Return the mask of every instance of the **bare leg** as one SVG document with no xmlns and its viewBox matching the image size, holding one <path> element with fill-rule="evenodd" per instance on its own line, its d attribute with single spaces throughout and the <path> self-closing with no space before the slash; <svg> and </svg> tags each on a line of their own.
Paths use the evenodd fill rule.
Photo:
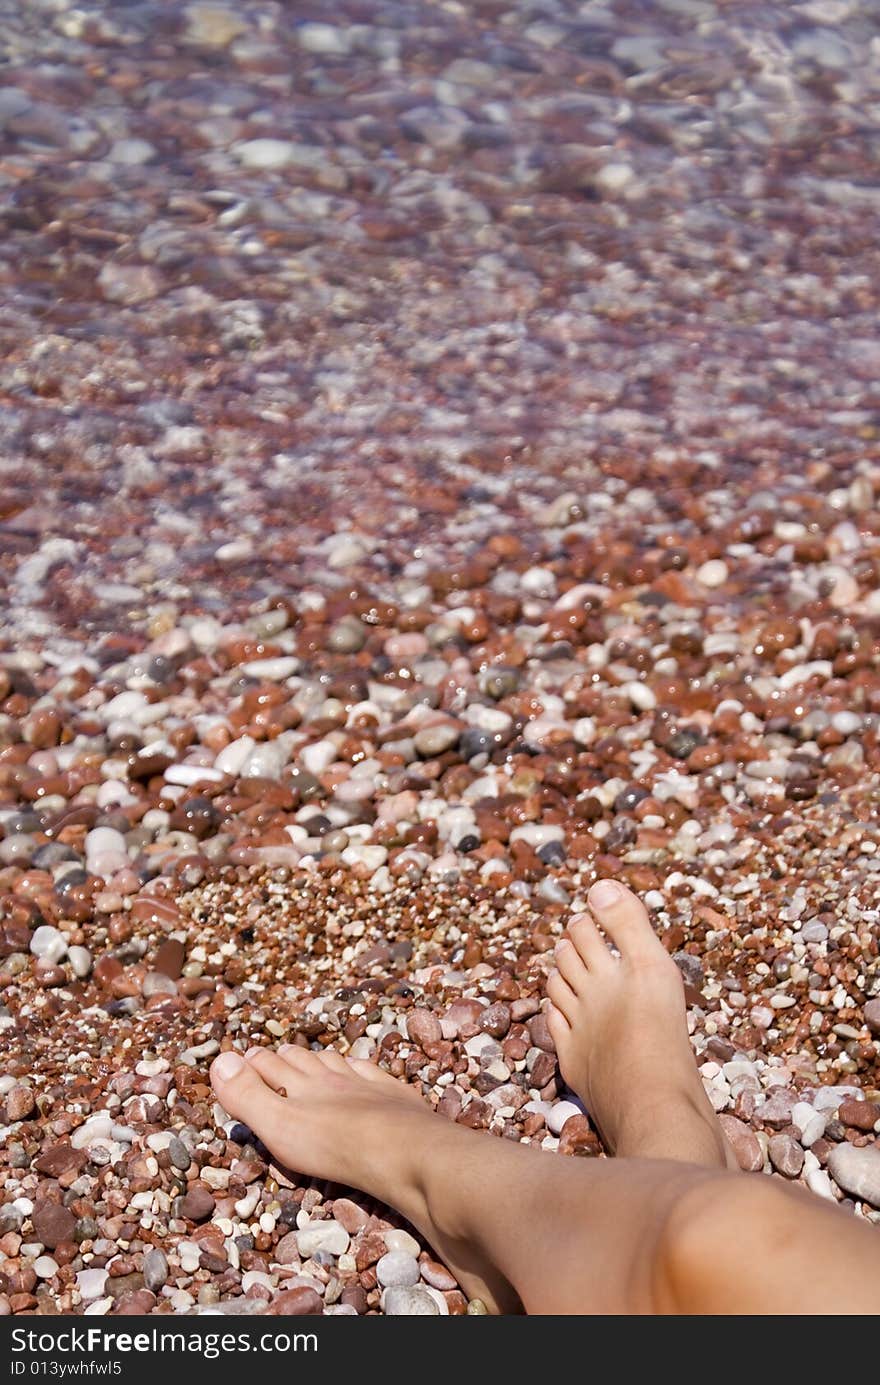
<svg viewBox="0 0 880 1385">
<path fill-rule="evenodd" d="M 682 987 L 677 969 L 654 936 L 641 903 L 625 889 L 604 897 L 594 887 L 590 909 L 620 954 L 615 960 L 590 916 L 577 918 L 557 953 L 559 972 L 549 982 L 551 1026 L 566 1079 L 583 1098 L 618 1160 L 566 1160 L 471 1131 L 434 1115 L 417 1094 L 371 1064 L 291 1047 L 221 1055 L 212 1066 L 212 1082 L 223 1106 L 255 1131 L 281 1162 L 304 1173 L 361 1188 L 402 1211 L 456 1272 L 463 1287 L 499 1312 L 592 1314 L 880 1312 L 880 1236 L 865 1224 L 779 1181 L 730 1173 L 731 1156 L 695 1067 L 686 1032 Z"/>
<path fill-rule="evenodd" d="M 528 1312 L 542 1314 L 763 1313 L 880 1312 L 880 1237 L 867 1225 L 770 1180 L 669 1161 L 562 1159 L 474 1132 L 438 1117 L 377 1068 L 292 1048 L 276 1054 L 261 1050 L 248 1060 L 224 1053 L 212 1065 L 212 1081 L 225 1108 L 252 1127 L 278 1158 L 294 1169 L 361 1188 L 396 1207 L 452 1262 L 471 1246 L 512 1285 Z"/>
<path fill-rule="evenodd" d="M 451 1224 L 443 1227 L 432 1219 L 426 1198 L 404 1200 L 401 1193 L 391 1196 L 396 1167 L 397 1117 L 402 1118 L 404 1131 L 411 1127 L 405 1116 L 428 1117 L 431 1147 L 438 1150 L 439 1128 L 450 1125 L 444 1117 L 436 1117 L 417 1090 L 401 1082 L 369 1061 L 344 1059 L 333 1049 L 317 1053 L 286 1045 L 276 1053 L 259 1047 L 247 1051 L 248 1062 L 272 1089 L 293 1095 L 295 1079 L 309 1080 L 302 1089 L 308 1100 L 320 1096 L 341 1102 L 338 1111 L 329 1121 L 337 1128 L 348 1119 L 345 1097 L 352 1097 L 352 1128 L 338 1131 L 333 1158 L 303 1152 L 303 1141 L 298 1139 L 294 1150 L 290 1130 L 275 1143 L 237 1106 L 226 1106 L 256 1131 L 281 1162 L 300 1171 L 366 1190 L 403 1213 L 422 1233 L 456 1275 L 469 1297 L 481 1299 L 493 1314 L 519 1314 L 524 1310 L 516 1291 L 475 1238 L 463 1235 Z M 343 1170 L 361 1168 L 360 1158 L 352 1158 L 362 1138 L 357 1122 L 358 1115 L 369 1125 L 368 1140 L 380 1143 L 376 1157 L 385 1175 L 383 1183 L 374 1185 Z M 221 1092 L 215 1064 L 211 1071 L 216 1091 Z"/>
<path fill-rule="evenodd" d="M 644 906 L 632 892 L 616 882 L 602 881 L 591 889 L 589 901 L 594 918 L 585 913 L 574 918 L 556 950 L 557 969 L 549 978 L 547 992 L 552 1003 L 548 1020 L 566 1082 L 582 1099 L 610 1151 L 620 1156 L 683 1160 L 709 1167 L 738 1167 L 701 1082 L 687 1034 L 683 984 L 679 970 L 654 933 Z M 620 953 L 614 958 L 596 922 Z"/>
</svg>

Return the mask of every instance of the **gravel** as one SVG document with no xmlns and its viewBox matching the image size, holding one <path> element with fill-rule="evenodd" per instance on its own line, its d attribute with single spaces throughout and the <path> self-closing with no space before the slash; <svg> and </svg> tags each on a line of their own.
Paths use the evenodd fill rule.
<svg viewBox="0 0 880 1385">
<path fill-rule="evenodd" d="M 205 1069 L 220 1048 L 293 1042 L 373 1058 L 451 1120 L 564 1157 L 602 1157 L 598 1136 L 562 1084 L 540 999 L 555 939 L 597 876 L 616 875 L 639 891 L 688 984 L 690 1035 L 705 1085 L 743 1168 L 793 1179 L 878 1221 L 880 643 L 875 222 L 872 34 L 857 6 L 792 22 L 788 6 L 657 5 L 647 14 L 613 0 L 588 18 L 565 0 L 487 8 L 343 2 L 332 17 L 269 4 L 154 4 L 59 0 L 4 15 L 1 368 L 6 459 L 0 509 L 0 1161 L 0 1313 L 482 1313 L 388 1209 L 289 1177 L 214 1102 Z"/>
</svg>

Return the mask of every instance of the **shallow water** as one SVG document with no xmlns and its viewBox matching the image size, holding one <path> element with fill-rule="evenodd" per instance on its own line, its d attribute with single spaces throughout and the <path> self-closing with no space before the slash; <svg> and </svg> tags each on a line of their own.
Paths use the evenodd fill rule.
<svg viewBox="0 0 880 1385">
<path fill-rule="evenodd" d="M 512 527 L 527 539 L 547 502 L 571 492 L 597 533 L 620 529 L 639 546 L 689 524 L 688 505 L 701 496 L 708 527 L 726 523 L 750 495 L 775 509 L 838 470 L 844 485 L 877 445 L 877 147 L 880 6 L 827 0 L 804 4 L 629 3 L 339 4 L 327 26 L 324 7 L 257 3 L 234 7 L 34 1 L 0 6 L 6 62 L 1 100 L 3 577 L 8 592 L 7 639 L 83 637 L 147 624 L 158 607 L 236 612 L 282 588 L 364 575 L 382 584 L 473 552 L 490 533 Z M 354 545 L 331 537 L 351 528 Z"/>
</svg>

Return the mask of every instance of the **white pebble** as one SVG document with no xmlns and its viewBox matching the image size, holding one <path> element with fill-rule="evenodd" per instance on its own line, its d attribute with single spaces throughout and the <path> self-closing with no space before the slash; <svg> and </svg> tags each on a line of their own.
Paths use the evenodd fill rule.
<svg viewBox="0 0 880 1385">
<path fill-rule="evenodd" d="M 253 1286 L 259 1285 L 271 1290 L 274 1286 L 273 1280 L 269 1275 L 264 1272 L 256 1270 L 248 1270 L 242 1277 L 242 1289 L 245 1294 Z"/>
<path fill-rule="evenodd" d="M 592 717 L 581 717 L 572 724 L 572 734 L 576 743 L 583 746 L 589 746 L 596 739 L 597 733 L 596 723 Z"/>
<path fill-rule="evenodd" d="M 306 746 L 299 753 L 299 757 L 304 768 L 311 774 L 318 775 L 337 759 L 337 746 L 332 741 L 322 740 Z"/>
<path fill-rule="evenodd" d="M 214 767 L 178 763 L 168 766 L 164 773 L 165 780 L 170 784 L 188 787 L 201 781 L 220 782 L 225 775 Z"/>
<path fill-rule="evenodd" d="M 387 1316 L 406 1315 L 440 1315 L 439 1307 L 426 1286 L 393 1286 L 385 1290 L 382 1297 L 382 1305 Z"/>
<path fill-rule="evenodd" d="M 95 1300 L 103 1293 L 105 1284 L 108 1277 L 108 1270 L 101 1268 L 95 1269 L 86 1269 L 76 1273 L 76 1287 L 83 1301 Z"/>
<path fill-rule="evenodd" d="M 321 1250 L 333 1255 L 340 1255 L 347 1251 L 350 1241 L 350 1235 L 341 1224 L 333 1220 L 311 1222 L 296 1232 L 298 1250 L 302 1259 L 308 1259 L 317 1251 Z"/>
<path fill-rule="evenodd" d="M 132 166 L 141 165 L 149 162 L 155 157 L 156 151 L 153 145 L 139 138 L 116 140 L 106 156 L 111 162 L 124 164 Z"/>
<path fill-rule="evenodd" d="M 239 775 L 256 745 L 255 740 L 249 736 L 245 735 L 233 741 L 217 754 L 214 763 L 214 767 L 222 776 L 229 775 L 235 777 Z"/>
<path fill-rule="evenodd" d="M 728 579 L 729 571 L 726 563 L 719 559 L 713 559 L 702 564 L 697 571 L 696 576 L 698 581 L 704 586 L 710 588 L 718 588 Z"/>
<path fill-rule="evenodd" d="M 91 1316 L 99 1316 L 106 1315 L 110 1309 L 114 1304 L 115 1300 L 110 1296 L 94 1300 L 84 1311 L 84 1315 Z"/>
<path fill-rule="evenodd" d="M 92 1116 L 80 1127 L 73 1132 L 70 1142 L 73 1148 L 87 1148 L 97 1140 L 110 1138 L 114 1122 L 108 1112 L 99 1112 Z"/>
<path fill-rule="evenodd" d="M 153 1133 L 147 1136 L 145 1143 L 153 1152 L 157 1153 L 167 1148 L 174 1136 L 172 1131 L 166 1130 Z"/>
<path fill-rule="evenodd" d="M 177 1251 L 181 1269 L 188 1274 L 194 1273 L 199 1268 L 201 1252 L 201 1248 L 198 1244 L 188 1241 L 180 1241 L 177 1247 Z"/>
<path fill-rule="evenodd" d="M 151 1077 L 156 1076 L 168 1070 L 170 1065 L 167 1059 L 160 1057 L 155 1059 L 143 1059 L 138 1062 L 135 1067 L 135 1072 L 140 1076 Z"/>
<path fill-rule="evenodd" d="M 241 672 L 247 676 L 262 680 L 275 681 L 282 681 L 292 676 L 299 669 L 300 662 L 298 658 L 291 656 L 250 661 L 241 666 Z"/>
<path fill-rule="evenodd" d="M 613 194 L 621 192 L 631 183 L 634 176 L 634 170 L 630 164 L 621 162 L 612 162 L 601 167 L 595 175 L 596 184 L 604 191 Z"/>
<path fill-rule="evenodd" d="M 520 840 L 525 841 L 535 850 L 554 841 L 564 842 L 564 828 L 554 824 L 528 823 L 514 828 L 510 833 L 510 843 Z"/>
<path fill-rule="evenodd" d="M 61 960 L 67 952 L 67 942 L 59 930 L 50 925 L 40 925 L 34 930 L 30 940 L 30 952 L 36 957 L 54 964 Z"/>
<path fill-rule="evenodd" d="M 342 56 L 350 51 L 350 42 L 346 31 L 337 26 L 317 21 L 310 21 L 299 25 L 296 35 L 299 45 L 307 51 L 320 54 Z"/>
<path fill-rule="evenodd" d="M 836 1202 L 833 1184 L 827 1172 L 822 1168 L 809 1170 L 805 1176 L 807 1186 L 814 1194 Z"/>
<path fill-rule="evenodd" d="M 385 864 L 388 856 L 387 848 L 379 845 L 364 844 L 349 845 L 341 852 L 340 860 L 347 866 L 362 865 L 373 872 Z"/>
<path fill-rule="evenodd" d="M 224 1190 L 228 1187 L 231 1177 L 230 1169 L 221 1168 L 207 1165 L 201 1169 L 200 1178 L 205 1184 L 214 1190 Z"/>
<path fill-rule="evenodd" d="M 388 1251 L 399 1251 L 416 1258 L 420 1255 L 421 1248 L 417 1240 L 405 1230 L 394 1228 L 384 1231 L 384 1240 Z"/>
<path fill-rule="evenodd" d="M 623 685 L 622 691 L 628 696 L 634 708 L 641 711 L 650 711 L 656 707 L 656 697 L 652 690 L 644 682 L 632 681 Z"/>
<path fill-rule="evenodd" d="M 92 968 L 92 955 L 87 948 L 76 945 L 69 948 L 68 953 L 68 959 L 75 976 L 81 979 L 87 977 Z"/>
<path fill-rule="evenodd" d="M 234 1204 L 236 1214 L 243 1220 L 249 1218 L 256 1208 L 259 1202 L 261 1194 L 259 1187 L 252 1186 L 245 1195 Z"/>
<path fill-rule="evenodd" d="M 291 161 L 295 153 L 295 148 L 290 141 L 268 138 L 259 138 L 237 144 L 233 151 L 235 155 L 245 167 L 265 171 L 275 171 L 285 168 Z"/>
<path fill-rule="evenodd" d="M 807 1148 L 824 1135 L 826 1124 L 826 1118 L 806 1102 L 798 1102 L 792 1108 L 791 1116 L 792 1122 L 798 1131 L 799 1139 L 803 1147 Z"/>
<path fill-rule="evenodd" d="M 549 598 L 555 596 L 557 590 L 555 574 L 549 569 L 536 566 L 529 569 L 523 573 L 520 579 L 520 585 L 528 594 Z"/>
<path fill-rule="evenodd" d="M 560 1101 L 553 1105 L 549 1114 L 546 1119 L 548 1127 L 553 1135 L 560 1135 L 565 1124 L 570 1117 L 583 1114 L 580 1108 L 571 1101 Z"/>
</svg>

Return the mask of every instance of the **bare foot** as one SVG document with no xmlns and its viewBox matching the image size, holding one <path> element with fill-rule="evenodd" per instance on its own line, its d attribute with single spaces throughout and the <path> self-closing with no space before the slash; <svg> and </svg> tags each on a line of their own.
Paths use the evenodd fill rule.
<svg viewBox="0 0 880 1385">
<path fill-rule="evenodd" d="M 582 1098 L 608 1149 L 618 1156 L 682 1160 L 707 1166 L 737 1168 L 737 1163 L 703 1087 L 688 1038 L 683 983 L 678 968 L 653 931 L 644 905 L 630 890 L 614 881 L 602 881 L 593 886 L 588 900 L 592 913 L 575 916 L 556 950 L 556 969 L 548 979 L 547 994 L 551 1001 L 548 1022 L 566 1082 Z M 602 936 L 603 932 L 621 955 L 616 959 Z"/>
<path fill-rule="evenodd" d="M 422 1175 L 428 1156 L 435 1151 L 440 1158 L 443 1133 L 462 1133 L 432 1111 L 418 1093 L 368 1061 L 346 1059 L 332 1049 L 319 1053 L 287 1044 L 276 1050 L 252 1048 L 245 1057 L 230 1051 L 220 1055 L 211 1066 L 211 1082 L 223 1109 L 252 1129 L 280 1163 L 293 1170 L 366 1191 L 399 1211 L 426 1236 L 471 1298 L 481 1298 L 492 1312 L 509 1313 L 520 1311 L 519 1300 L 509 1283 L 467 1242 L 440 1228 L 443 1208 L 429 1213 Z"/>
</svg>

